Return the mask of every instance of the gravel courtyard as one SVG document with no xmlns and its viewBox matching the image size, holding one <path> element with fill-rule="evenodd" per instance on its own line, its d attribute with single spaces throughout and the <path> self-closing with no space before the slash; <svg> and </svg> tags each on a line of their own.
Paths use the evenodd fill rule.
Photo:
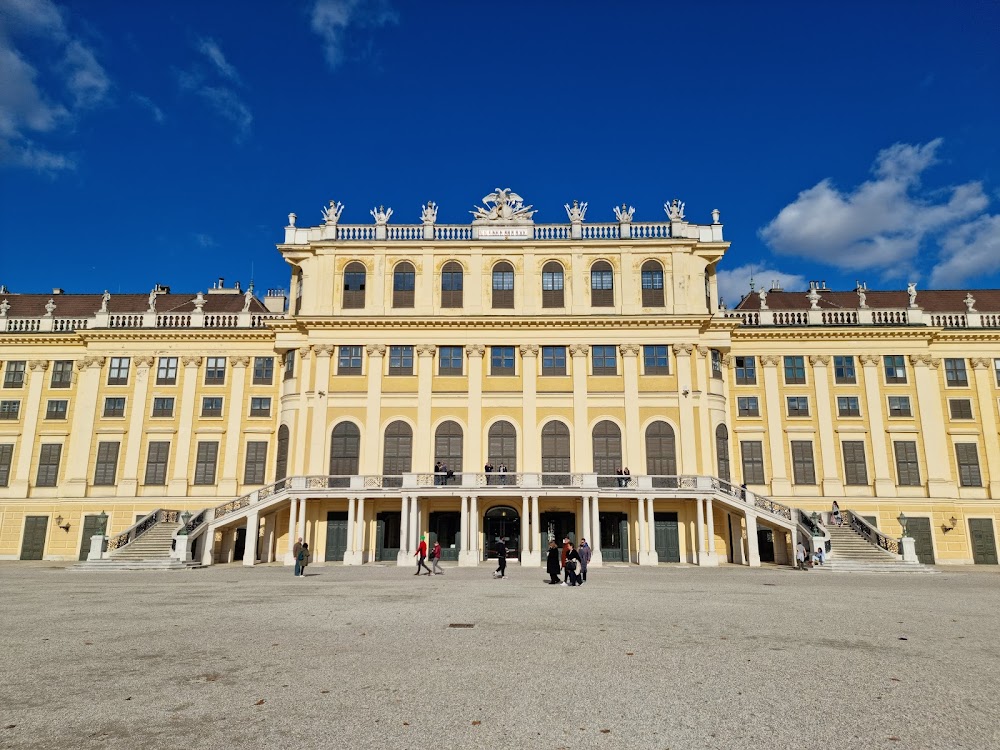
<svg viewBox="0 0 1000 750">
<path fill-rule="evenodd" d="M 305 580 L 294 580 L 290 568 L 225 566 L 187 572 L 77 573 L 58 563 L 0 563 L 0 748 L 574 748 L 1000 748 L 999 570 L 978 568 L 931 575 L 800 573 L 786 569 L 610 567 L 594 570 L 584 588 L 548 587 L 541 571 L 509 566 L 509 580 L 492 580 L 490 568 L 446 568 L 447 575 L 414 579 L 411 569 L 370 565 L 360 568 L 310 566 Z"/>
</svg>

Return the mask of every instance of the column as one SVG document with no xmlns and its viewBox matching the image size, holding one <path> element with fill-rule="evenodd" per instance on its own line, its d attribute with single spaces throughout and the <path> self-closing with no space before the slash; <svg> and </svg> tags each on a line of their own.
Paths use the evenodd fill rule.
<svg viewBox="0 0 1000 750">
<path fill-rule="evenodd" d="M 757 535 L 757 514 L 749 509 L 745 511 L 745 517 L 747 532 L 747 564 L 751 567 L 760 567 L 760 560 Z"/>
<path fill-rule="evenodd" d="M 701 498 L 696 498 L 696 543 L 695 556 L 698 566 L 707 565 L 707 552 L 705 549 L 705 526 L 703 502 Z"/>
<path fill-rule="evenodd" d="M 410 521 L 410 527 L 411 531 L 410 540 L 410 548 L 413 552 L 417 550 L 421 529 L 421 506 L 419 496 L 411 496 L 410 500 L 411 504 Z"/>
<path fill-rule="evenodd" d="M 294 546 L 297 540 L 297 518 L 298 498 L 291 496 L 289 504 L 289 511 L 288 534 L 287 547 L 285 557 L 285 565 L 294 565 Z"/>
<path fill-rule="evenodd" d="M 838 470 L 840 464 L 833 427 L 834 421 L 831 406 L 829 371 L 830 355 L 810 355 L 809 361 L 813 369 L 813 379 L 816 397 L 816 415 L 819 431 L 819 437 L 822 475 L 821 484 L 825 496 L 844 496 L 844 485 Z"/>
<path fill-rule="evenodd" d="M 705 510 L 707 530 L 707 550 L 708 554 L 707 561 L 707 565 L 718 566 L 718 558 L 716 550 L 716 545 L 713 502 L 711 498 L 706 498 L 705 503 Z"/>
<path fill-rule="evenodd" d="M 242 429 L 242 419 L 248 408 L 244 401 L 246 374 L 250 361 L 250 356 L 233 356 L 228 358 L 231 372 L 231 383 L 228 401 L 228 413 L 224 455 L 220 466 L 219 493 L 223 495 L 233 495 L 237 494 L 239 455 L 243 440 Z"/>
<path fill-rule="evenodd" d="M 263 563 L 269 563 L 274 561 L 274 542 L 276 514 L 272 512 L 264 516 L 263 520 L 264 528 L 261 561 Z"/>
<path fill-rule="evenodd" d="M 648 551 L 648 541 L 646 525 L 646 517 L 645 510 L 646 498 L 641 496 L 636 499 L 636 527 L 637 531 L 636 548 L 636 563 L 642 564 L 644 557 Z"/>
<path fill-rule="evenodd" d="M 522 376 L 522 424 L 523 464 L 522 471 L 529 472 L 541 472 L 540 436 L 537 423 L 537 404 L 536 393 L 538 344 L 520 345 Z"/>
<path fill-rule="evenodd" d="M 695 434 L 695 445 L 700 446 L 701 460 L 695 474 L 717 476 L 717 458 L 715 454 L 715 448 L 714 431 L 711 425 L 709 403 L 712 375 L 711 348 L 704 346 L 698 346 L 697 351 L 701 361 L 697 364 L 692 357 L 692 369 L 695 376 L 694 386 L 699 395 L 697 399 L 699 428 Z"/>
<path fill-rule="evenodd" d="M 471 553 L 470 538 L 470 513 L 469 502 L 470 498 L 462 494 L 461 499 L 460 537 L 459 566 L 475 565 L 477 562 L 473 557 Z"/>
<path fill-rule="evenodd" d="M 144 355 L 131 358 L 135 369 L 135 377 L 130 407 L 128 439 L 126 441 L 121 474 L 115 493 L 118 496 L 133 496 L 137 495 L 138 477 L 144 420 L 147 414 L 147 398 L 150 376 L 150 369 L 154 362 L 154 357 Z"/>
<path fill-rule="evenodd" d="M 873 466 L 874 487 L 876 496 L 883 497 L 896 497 L 895 481 L 891 472 L 889 454 L 891 447 L 888 443 L 885 427 L 883 398 L 881 394 L 879 369 L 880 357 L 872 354 L 862 354 L 859 358 L 862 365 L 865 390 L 866 409 L 868 418 Z"/>
<path fill-rule="evenodd" d="M 572 470 L 577 473 L 589 473 L 593 471 L 593 457 L 590 435 L 587 404 L 588 398 L 587 386 L 589 345 L 575 344 L 569 347 L 572 360 L 573 382 L 573 424 L 572 431 L 573 443 Z"/>
<path fill-rule="evenodd" d="M 533 539 L 530 511 L 530 496 L 525 494 L 522 498 L 521 531 L 521 545 L 522 549 L 521 560 L 522 565 L 537 567 L 540 563 L 540 558 L 537 539 Z"/>
<path fill-rule="evenodd" d="M 409 565 L 409 559 L 412 552 L 410 548 L 410 534 L 409 530 L 410 520 L 410 497 L 404 494 L 401 498 L 400 543 L 400 549 L 397 555 L 397 565 L 402 566 Z"/>
<path fill-rule="evenodd" d="M 36 440 L 37 425 L 41 408 L 41 394 L 43 389 L 45 374 L 49 366 L 48 360 L 30 360 L 28 364 L 29 371 L 28 375 L 27 394 L 21 405 L 23 416 L 23 424 L 18 446 L 16 469 L 12 473 L 13 478 L 9 483 L 11 498 L 26 497 L 31 479 L 30 475 L 33 450 Z M 138 442 L 141 429 L 132 433 Z M 74 404 L 74 418 L 76 413 Z"/>
<path fill-rule="evenodd" d="M 306 409 L 312 412 L 312 420 L 309 445 L 309 459 L 305 474 L 324 475 L 329 472 L 329 464 L 326 459 L 328 396 L 330 380 L 331 362 L 334 346 L 326 344 L 314 346 L 315 360 L 315 391 L 312 400 L 301 402 L 304 418 Z"/>
<path fill-rule="evenodd" d="M 629 470 L 635 473 L 641 473 L 642 460 L 641 453 L 638 375 L 638 357 L 641 347 L 637 344 L 624 344 L 619 347 L 623 362 L 624 387 L 625 435 L 623 466 L 635 467 Z"/>
<path fill-rule="evenodd" d="M 943 411 L 939 380 L 937 372 L 941 359 L 928 355 L 911 355 L 909 359 L 914 368 L 917 391 L 917 403 L 927 469 L 927 489 L 931 497 L 953 498 L 958 496 L 957 484 L 953 477 L 951 469 L 951 457 L 953 450 L 949 443 Z"/>
<path fill-rule="evenodd" d="M 534 535 L 533 547 L 537 543 L 538 547 L 539 561 L 539 565 L 541 565 L 542 554 L 547 554 L 547 543 L 543 543 L 541 539 L 540 517 L 539 510 L 539 496 L 534 494 L 531 498 L 532 527 Z"/>
<path fill-rule="evenodd" d="M 680 474 L 697 474 L 697 457 L 692 443 L 696 438 L 694 414 L 694 403 L 692 375 L 692 357 L 693 345 L 688 343 L 679 343 L 673 345 L 677 371 L 677 381 L 680 418 L 680 433 L 677 437 L 678 469 Z"/>
<path fill-rule="evenodd" d="M 467 410 L 468 432 L 465 438 L 466 446 L 464 457 L 467 471 L 471 460 L 472 471 L 477 472 L 482 469 L 485 463 L 482 442 L 482 397 L 483 359 L 485 352 L 485 346 L 481 344 L 474 344 L 466 347 L 465 351 L 468 358 L 468 403 Z M 470 551 L 475 548 L 470 547 Z"/>
<path fill-rule="evenodd" d="M 414 454 L 413 471 L 431 471 L 434 464 L 434 441 L 431 424 L 432 416 L 432 393 L 433 359 L 436 347 L 427 343 L 415 346 L 418 359 L 418 390 L 416 432 L 416 438 L 413 442 Z"/>
<path fill-rule="evenodd" d="M 180 420 L 175 442 L 172 448 L 173 471 L 168 486 L 168 496 L 186 496 L 188 492 L 189 461 L 193 431 L 193 421 L 198 406 L 195 400 L 195 395 L 199 378 L 199 370 L 202 360 L 200 356 L 189 355 L 180 357 L 183 368 L 181 394 L 178 406 L 180 413 Z"/>
<path fill-rule="evenodd" d="M 367 377 L 366 414 L 364 440 L 364 452 L 361 464 L 363 474 L 377 475 L 381 473 L 380 462 L 381 449 L 380 445 L 381 429 L 381 398 L 383 361 L 387 346 L 380 344 L 369 344 L 366 348 L 367 356 Z"/>
<path fill-rule="evenodd" d="M 586 496 L 581 497 L 582 527 L 582 535 L 588 542 L 592 542 L 591 535 L 592 535 L 590 498 Z M 556 542 L 561 544 L 561 539 Z M 591 543 L 591 547 L 595 546 Z"/>
<path fill-rule="evenodd" d="M 246 524 L 246 532 L 243 559 L 243 565 L 248 566 L 253 566 L 256 561 L 256 552 L 259 539 L 259 517 L 258 512 L 252 511 L 247 515 Z"/>
<path fill-rule="evenodd" d="M 470 522 L 469 526 L 470 536 L 470 551 L 474 564 L 478 564 L 480 560 L 479 549 L 479 527 L 478 504 L 478 496 L 473 494 L 470 498 L 471 503 L 470 510 Z"/>
<path fill-rule="evenodd" d="M 592 557 L 591 566 L 598 567 L 602 566 L 603 562 L 603 556 L 600 544 L 601 544 L 599 498 L 599 496 L 595 495 L 590 497 L 590 501 L 592 516 L 592 538 L 589 538 L 592 549 Z"/>
<path fill-rule="evenodd" d="M 647 557 L 647 564 L 654 565 L 658 565 L 658 553 L 655 547 L 655 528 L 654 497 L 647 497 L 647 525 L 648 535 L 647 544 L 648 548 Z"/>
<path fill-rule="evenodd" d="M 63 449 L 66 462 L 65 479 L 62 490 L 67 497 L 85 497 L 88 481 L 88 471 L 92 445 L 94 422 L 98 405 L 98 392 L 105 357 L 87 357 L 76 364 L 80 373 L 78 377 L 73 421 L 67 443 Z"/>
<path fill-rule="evenodd" d="M 770 492 L 775 495 L 790 495 L 792 490 L 790 481 L 788 477 L 785 456 L 785 433 L 783 427 L 783 405 L 778 385 L 778 366 L 780 358 L 778 355 L 762 355 L 760 359 L 763 369 L 768 444 L 771 469 Z"/>
<path fill-rule="evenodd" d="M 348 514 L 347 525 L 347 542 L 344 557 L 344 563 L 349 565 L 348 560 L 353 558 L 355 550 L 356 538 L 356 534 L 355 497 L 347 497 Z"/>
<path fill-rule="evenodd" d="M 364 564 L 366 553 L 366 531 L 368 527 L 366 519 L 365 500 L 364 496 L 356 497 L 357 503 L 357 507 L 355 519 L 355 525 L 357 528 L 357 537 L 355 541 L 355 552 L 357 564 Z"/>
<path fill-rule="evenodd" d="M 299 508 L 297 516 L 297 531 L 296 538 L 301 538 L 306 542 L 310 541 L 306 536 L 306 520 L 307 498 L 304 496 L 299 498 Z"/>
<path fill-rule="evenodd" d="M 984 438 L 983 454 L 990 479 L 990 497 L 994 499 L 1000 498 L 1000 441 L 998 441 L 998 430 L 994 409 L 984 407 L 993 403 L 992 391 L 994 378 L 991 359 L 986 357 L 971 359 L 977 395 L 977 401 L 980 405 L 979 418 Z"/>
<path fill-rule="evenodd" d="M 306 474 L 306 464 L 309 454 L 307 429 L 309 418 L 308 404 L 313 392 L 311 385 L 311 347 L 305 346 L 298 349 L 298 399 L 297 403 L 298 413 L 298 418 L 295 425 L 295 435 L 289 451 L 289 476 Z"/>
</svg>

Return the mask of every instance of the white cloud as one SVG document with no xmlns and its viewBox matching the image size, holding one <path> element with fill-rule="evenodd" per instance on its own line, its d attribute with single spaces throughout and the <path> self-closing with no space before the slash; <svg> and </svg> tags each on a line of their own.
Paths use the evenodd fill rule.
<svg viewBox="0 0 1000 750">
<path fill-rule="evenodd" d="M 400 22 L 398 15 L 386 0 L 315 0 L 311 13 L 311 28 L 322 39 L 326 58 L 330 67 L 335 68 L 345 59 L 349 38 L 346 32 L 350 27 L 367 28 L 375 28 Z"/>
<path fill-rule="evenodd" d="M 53 152 L 35 143 L 39 137 L 72 127 L 82 113 L 107 101 L 111 82 L 93 52 L 82 40 L 71 35 L 61 9 L 49 0 L 0 0 L 0 164 L 50 171 L 73 168 L 72 157 Z"/>
<path fill-rule="evenodd" d="M 228 62 L 217 43 L 212 38 L 203 38 L 198 41 L 198 50 L 208 58 L 222 76 L 239 83 L 240 79 L 239 75 L 235 68 Z"/>
<path fill-rule="evenodd" d="M 931 285 L 936 288 L 962 288 L 963 282 L 1000 271 L 1000 215 L 983 215 L 972 221 L 962 225 L 948 234 L 941 242 L 941 260 L 933 269 L 931 275 Z"/>
<path fill-rule="evenodd" d="M 161 123 L 165 120 L 165 116 L 162 110 L 148 97 L 134 93 L 131 95 L 131 99 L 149 111 L 153 118 L 157 123 Z"/>
<path fill-rule="evenodd" d="M 759 232 L 761 237 L 777 254 L 807 258 L 840 268 L 881 270 L 893 276 L 912 273 L 914 263 L 921 249 L 943 232 L 981 213 L 989 203 L 981 184 L 973 181 L 939 191 L 924 190 L 921 183 L 922 174 L 937 162 L 936 153 L 943 141 L 937 139 L 923 145 L 896 144 L 880 152 L 872 169 L 874 177 L 848 192 L 839 190 L 827 179 L 804 191 Z"/>
<path fill-rule="evenodd" d="M 736 268 L 719 270 L 717 276 L 717 280 L 720 297 L 724 299 L 726 304 L 730 308 L 735 307 L 743 296 L 750 291 L 750 279 L 753 278 L 756 289 L 766 288 L 770 289 L 776 280 L 784 290 L 807 289 L 805 276 L 787 273 L 766 267 L 754 266 L 747 264 Z"/>
<path fill-rule="evenodd" d="M 198 40 L 197 49 L 208 58 L 212 65 L 210 70 L 206 71 L 199 66 L 189 70 L 177 71 L 177 78 L 180 88 L 201 98 L 220 116 L 231 123 L 236 127 L 236 142 L 242 142 L 249 136 L 253 121 L 253 115 L 249 107 L 232 86 L 227 85 L 230 80 L 242 84 L 238 71 L 227 61 L 216 41 L 207 38 Z M 224 77 L 225 81 L 209 81 Z"/>
</svg>

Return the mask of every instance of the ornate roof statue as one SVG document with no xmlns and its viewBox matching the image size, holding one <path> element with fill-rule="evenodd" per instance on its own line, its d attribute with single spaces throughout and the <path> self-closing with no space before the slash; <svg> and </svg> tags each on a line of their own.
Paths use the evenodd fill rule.
<svg viewBox="0 0 1000 750">
<path fill-rule="evenodd" d="M 108 306 L 111 296 L 108 290 L 105 290 L 102 296 L 101 301 L 101 306 L 99 310 L 100 313 L 108 313 Z"/>
<path fill-rule="evenodd" d="M 433 224 L 436 222 L 438 207 L 434 201 L 429 201 L 424 205 L 422 205 L 421 218 L 422 223 L 429 224 Z"/>
<path fill-rule="evenodd" d="M 54 299 L 50 298 L 46 304 L 45 303 L 46 316 L 51 317 L 56 308 L 56 304 L 54 303 Z"/>
<path fill-rule="evenodd" d="M 909 299 L 909 308 L 916 308 L 916 298 L 917 294 L 915 281 L 907 284 L 907 292 Z"/>
<path fill-rule="evenodd" d="M 573 223 L 581 222 L 584 220 L 588 204 L 585 202 L 581 204 L 576 200 L 574 199 L 572 207 L 568 204 L 564 204 L 569 220 Z"/>
<path fill-rule="evenodd" d="M 815 288 L 811 288 L 806 296 L 810 303 L 810 309 L 815 310 L 820 309 L 818 304 L 820 299 L 820 294 Z"/>
<path fill-rule="evenodd" d="M 384 206 L 380 206 L 376 209 L 374 208 L 369 212 L 374 218 L 377 225 L 382 226 L 386 225 L 393 212 L 391 208 L 385 210 Z"/>
<path fill-rule="evenodd" d="M 150 293 L 148 299 L 148 308 L 147 312 L 152 313 L 156 311 L 156 303 L 157 291 L 155 287 Z"/>
<path fill-rule="evenodd" d="M 486 196 L 482 199 L 487 208 L 477 207 L 471 212 L 477 221 L 523 223 L 531 221 L 534 211 L 530 210 L 532 206 L 525 206 L 521 197 L 509 188 L 504 189 L 496 188 L 494 192 Z"/>
<path fill-rule="evenodd" d="M 322 209 L 322 213 L 324 220 L 327 225 L 336 225 L 340 217 L 344 207 L 342 203 L 331 200 L 329 202 L 329 207 L 325 207 Z"/>
<path fill-rule="evenodd" d="M 664 208 L 670 221 L 680 221 L 684 220 L 685 213 L 684 215 L 685 204 L 678 199 L 674 198 L 669 204 L 664 204 Z"/>
<path fill-rule="evenodd" d="M 616 217 L 620 223 L 631 223 L 635 208 L 631 206 L 626 207 L 624 202 L 619 210 L 618 206 L 613 209 Z"/>
<path fill-rule="evenodd" d="M 202 312 L 206 301 L 203 294 L 200 290 L 196 296 L 194 300 L 195 312 Z"/>
<path fill-rule="evenodd" d="M 760 309 L 765 310 L 769 309 L 766 302 L 768 294 L 766 290 L 762 288 L 758 293 L 760 301 Z"/>
<path fill-rule="evenodd" d="M 976 312 L 975 306 L 976 302 L 975 298 L 971 294 L 971 292 L 966 295 L 964 302 L 967 308 L 967 311 L 970 313 Z"/>
<path fill-rule="evenodd" d="M 6 316 L 11 306 L 7 299 L 3 299 L 0 303 L 0 315 Z"/>
<path fill-rule="evenodd" d="M 249 312 L 250 307 L 254 297 L 253 290 L 253 284 L 251 283 L 248 288 L 244 295 L 244 302 L 242 310 L 243 313 Z"/>
</svg>

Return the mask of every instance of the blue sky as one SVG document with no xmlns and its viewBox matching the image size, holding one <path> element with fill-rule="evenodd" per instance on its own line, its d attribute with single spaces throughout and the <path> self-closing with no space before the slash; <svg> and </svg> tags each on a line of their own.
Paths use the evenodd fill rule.
<svg viewBox="0 0 1000 750">
<path fill-rule="evenodd" d="M 790 3 L 502 3 L 305 0 L 269 3 L 0 0 L 0 282 L 14 291 L 146 291 L 159 282 L 187 292 L 207 288 L 219 276 L 264 288 L 286 286 L 288 271 L 276 250 L 288 212 L 298 213 L 300 226 L 320 223 L 320 209 L 331 198 L 345 203 L 342 223 L 371 223 L 370 208 L 380 204 L 394 208 L 393 223 L 417 223 L 422 202 L 436 200 L 441 223 L 468 223 L 470 209 L 495 187 L 512 187 L 538 209 L 536 222 L 565 222 L 564 202 L 588 201 L 588 221 L 612 221 L 614 205 L 634 204 L 636 221 L 664 219 L 662 203 L 676 197 L 686 202 L 688 220 L 705 223 L 718 207 L 732 248 L 721 268 L 724 294 L 734 304 L 752 269 L 762 284 L 779 277 L 789 289 L 815 278 L 844 289 L 863 279 L 872 288 L 996 286 L 1000 283 L 1000 179 L 997 132 L 1000 121 L 1000 5 L 994 2 Z"/>
</svg>

